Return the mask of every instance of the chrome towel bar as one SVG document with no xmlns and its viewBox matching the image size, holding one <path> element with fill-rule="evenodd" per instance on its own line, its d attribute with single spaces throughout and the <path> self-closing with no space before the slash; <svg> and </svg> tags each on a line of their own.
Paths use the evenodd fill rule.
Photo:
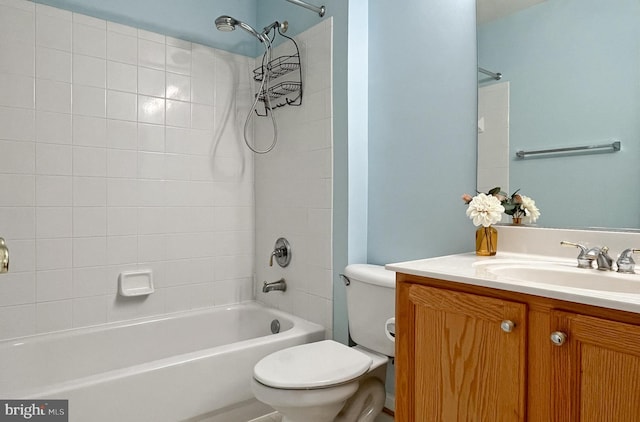
<svg viewBox="0 0 640 422">
<path fill-rule="evenodd" d="M 539 150 L 526 151 L 520 150 L 516 152 L 516 157 L 523 160 L 529 156 L 542 154 L 551 155 L 562 154 L 574 152 L 591 152 L 589 151 L 598 152 L 598 151 L 605 152 L 616 152 L 621 150 L 621 141 L 615 141 L 608 144 L 579 146 Z"/>
</svg>

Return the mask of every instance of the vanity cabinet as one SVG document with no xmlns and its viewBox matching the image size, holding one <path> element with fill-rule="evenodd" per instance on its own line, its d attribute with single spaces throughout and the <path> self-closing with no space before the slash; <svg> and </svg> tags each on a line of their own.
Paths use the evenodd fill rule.
<svg viewBox="0 0 640 422">
<path fill-rule="evenodd" d="M 559 333 L 566 333 L 567 337 L 565 342 L 552 350 L 551 365 L 553 396 L 558 398 L 562 405 L 554 406 L 553 420 L 594 422 L 607 421 L 640 421 L 640 326 L 577 314 L 558 311 L 552 311 L 552 324 L 560 329 Z"/>
<path fill-rule="evenodd" d="M 402 391 L 402 400 L 413 402 L 412 406 L 404 408 L 398 415 L 400 421 L 469 421 L 473 420 L 496 421 L 524 421 L 526 339 L 525 335 L 526 305 L 482 296 L 411 284 L 404 289 L 398 306 L 397 329 L 396 336 L 398 348 L 396 355 L 398 391 Z"/>
<path fill-rule="evenodd" d="M 396 313 L 396 422 L 445 421 L 504 421 L 621 422 L 640 421 L 640 317 L 636 314 L 523 294 L 398 273 Z"/>
</svg>

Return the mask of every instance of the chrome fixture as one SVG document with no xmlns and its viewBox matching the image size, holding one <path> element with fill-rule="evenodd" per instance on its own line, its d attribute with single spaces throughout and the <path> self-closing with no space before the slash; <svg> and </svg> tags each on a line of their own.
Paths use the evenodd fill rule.
<svg viewBox="0 0 640 422">
<path fill-rule="evenodd" d="M 0 273 L 7 273 L 9 270 L 9 250 L 4 239 L 5 238 L 0 237 Z"/>
<path fill-rule="evenodd" d="M 606 246 L 604 246 L 598 250 L 596 261 L 598 270 L 607 271 L 611 271 L 613 264 L 613 259 L 608 255 L 609 248 Z"/>
<path fill-rule="evenodd" d="M 350 286 L 351 282 L 351 280 L 344 274 L 340 274 L 338 275 L 342 278 L 345 285 L 346 286 Z"/>
<path fill-rule="evenodd" d="M 624 250 L 620 255 L 617 260 L 617 272 L 622 273 L 628 273 L 632 274 L 636 272 L 634 270 L 635 266 L 635 262 L 632 257 L 632 254 L 640 252 L 640 249 L 629 248 Z"/>
<path fill-rule="evenodd" d="M 259 33 L 254 28 L 247 24 L 227 15 L 221 15 L 215 21 L 215 25 L 217 29 L 223 32 L 231 32 L 238 26 L 254 36 L 261 42 L 266 43 L 270 45 L 270 41 L 268 34 L 272 29 L 279 28 L 282 32 L 286 32 L 288 25 L 287 21 L 282 24 L 276 21 L 264 28 L 263 32 Z"/>
<path fill-rule="evenodd" d="M 561 346 L 564 345 L 567 339 L 567 335 L 563 332 L 557 331 L 555 332 L 554 332 L 550 335 L 550 339 L 553 344 L 557 346 Z"/>
<path fill-rule="evenodd" d="M 289 243 L 286 238 L 280 237 L 282 238 L 278 238 L 275 244 L 274 249 L 271 254 L 269 262 L 269 266 L 273 266 L 273 259 L 275 256 L 277 262 L 279 266 L 284 267 L 288 266 L 291 260 L 291 248 Z"/>
<path fill-rule="evenodd" d="M 271 62 L 272 40 L 269 36 L 269 32 L 276 30 L 281 34 L 288 29 L 288 22 L 281 23 L 275 22 L 265 27 L 262 33 L 258 33 L 254 28 L 245 23 L 227 15 L 223 15 L 215 19 L 215 25 L 217 29 L 223 32 L 231 32 L 238 26 L 258 39 L 265 47 L 265 52 L 263 56 L 263 65 Z M 251 108 L 248 114 L 244 124 L 243 134 L 245 143 L 249 149 L 255 153 L 262 154 L 270 152 L 275 146 L 277 142 L 278 136 L 277 123 L 272 112 L 271 117 L 273 128 L 273 139 L 271 144 L 266 150 L 258 150 L 250 144 L 247 138 L 247 132 L 251 118 L 253 117 L 257 104 L 261 97 L 260 95 L 256 95 Z M 269 83 L 270 77 L 264 77 L 261 82 L 259 92 L 269 93 Z M 271 109 L 271 100 L 269 95 L 265 95 L 264 101 L 269 109 Z"/>
<path fill-rule="evenodd" d="M 520 159 L 524 159 L 529 156 L 534 155 L 540 155 L 549 156 L 561 154 L 566 155 L 570 153 L 584 153 L 607 152 L 617 152 L 621 150 L 621 142 L 616 140 L 607 144 L 578 146 L 538 150 L 525 151 L 521 150 L 516 152 L 516 157 Z"/>
<path fill-rule="evenodd" d="M 270 325 L 270 327 L 272 334 L 276 334 L 280 332 L 281 326 L 281 325 L 278 319 L 273 319 Z"/>
<path fill-rule="evenodd" d="M 280 291 L 285 292 L 286 290 L 286 283 L 284 279 L 285 278 L 283 278 L 279 280 L 274 282 L 268 283 L 265 280 L 264 282 L 262 290 L 263 293 L 267 293 L 271 291 Z"/>
<path fill-rule="evenodd" d="M 320 17 L 323 17 L 325 15 L 326 9 L 324 5 L 319 7 L 310 4 L 300 0 L 286 0 L 289 2 L 313 11 L 319 14 Z"/>
<path fill-rule="evenodd" d="M 564 246 L 573 246 L 579 248 L 580 252 L 577 258 L 578 264 L 578 268 L 583 268 L 587 269 L 592 268 L 592 263 L 597 257 L 597 253 L 591 249 L 589 250 L 584 246 L 580 244 L 567 241 L 561 241 L 560 244 Z"/>
<path fill-rule="evenodd" d="M 503 75 L 501 73 L 497 72 L 492 72 L 488 70 L 481 67 L 478 67 L 478 72 L 490 76 L 492 79 L 499 80 L 501 79 Z"/>
<path fill-rule="evenodd" d="M 501 323 L 501 328 L 504 332 L 509 333 L 510 333 L 514 330 L 515 326 L 515 324 L 513 321 L 509 320 L 503 320 Z"/>
<path fill-rule="evenodd" d="M 607 246 L 601 247 L 594 247 L 587 249 L 584 245 L 566 241 L 561 241 L 560 245 L 573 246 L 579 248 L 580 252 L 577 258 L 578 264 L 578 268 L 582 268 L 589 269 L 593 268 L 592 263 L 595 261 L 597 265 L 597 269 L 605 271 L 612 270 L 613 260 L 608 254 L 609 249 Z"/>
</svg>

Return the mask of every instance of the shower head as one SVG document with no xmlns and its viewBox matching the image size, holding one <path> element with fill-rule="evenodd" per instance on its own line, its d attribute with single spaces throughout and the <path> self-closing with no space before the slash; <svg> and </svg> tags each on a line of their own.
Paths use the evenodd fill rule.
<svg viewBox="0 0 640 422">
<path fill-rule="evenodd" d="M 257 38 L 262 42 L 264 42 L 265 38 L 264 34 L 260 34 L 253 28 L 249 25 L 232 17 L 226 15 L 222 15 L 215 20 L 215 24 L 217 29 L 224 32 L 229 32 L 235 30 L 235 26 L 239 26 L 243 29 L 251 34 Z"/>
<path fill-rule="evenodd" d="M 225 32 L 229 32 L 235 30 L 235 25 L 237 24 L 237 20 L 229 16 L 224 15 L 219 17 L 215 20 L 215 25 L 218 30 Z"/>
</svg>

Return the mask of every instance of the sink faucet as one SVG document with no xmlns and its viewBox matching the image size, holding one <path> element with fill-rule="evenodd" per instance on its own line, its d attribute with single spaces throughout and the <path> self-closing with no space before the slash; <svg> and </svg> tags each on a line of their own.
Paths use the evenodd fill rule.
<svg viewBox="0 0 640 422">
<path fill-rule="evenodd" d="M 0 274 L 3 273 L 7 273 L 9 270 L 9 250 L 7 246 L 6 245 L 4 238 L 0 237 Z"/>
<path fill-rule="evenodd" d="M 268 283 L 265 280 L 264 282 L 262 290 L 265 294 L 271 291 L 280 291 L 285 292 L 286 290 L 286 283 L 284 279 L 285 278 L 283 278 L 279 280 L 274 282 Z"/>
<path fill-rule="evenodd" d="M 609 248 L 606 246 L 604 246 L 598 250 L 596 261 L 598 270 L 607 271 L 612 271 L 613 259 L 608 255 Z"/>
<path fill-rule="evenodd" d="M 617 272 L 624 273 L 628 273 L 632 274 L 636 272 L 634 271 L 635 263 L 631 254 L 640 252 L 640 249 L 629 248 L 624 250 L 620 255 L 617 260 L 617 268 L 618 266 Z"/>
<path fill-rule="evenodd" d="M 602 247 L 594 247 L 590 248 L 585 252 L 584 257 L 585 260 L 589 261 L 588 267 L 582 267 L 585 268 L 592 268 L 592 262 L 595 261 L 597 269 L 603 271 L 608 271 L 612 270 L 613 260 L 608 254 L 609 249 L 606 245 Z"/>
</svg>

